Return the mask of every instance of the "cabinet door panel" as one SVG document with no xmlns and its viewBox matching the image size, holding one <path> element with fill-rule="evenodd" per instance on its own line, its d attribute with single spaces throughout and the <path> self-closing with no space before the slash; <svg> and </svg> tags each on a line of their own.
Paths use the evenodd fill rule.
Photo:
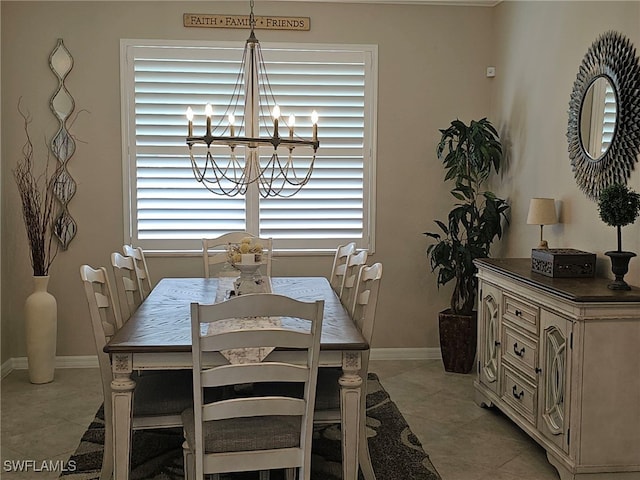
<svg viewBox="0 0 640 480">
<path fill-rule="evenodd" d="M 570 360 L 571 356 L 568 352 L 570 348 L 570 338 L 572 327 L 572 322 L 564 318 L 544 310 L 541 313 L 540 348 L 540 360 L 541 376 L 539 380 L 539 414 L 538 427 L 546 437 L 566 452 L 568 451 L 568 440 L 567 436 L 569 416 L 569 390 Z"/>
<path fill-rule="evenodd" d="M 479 323 L 480 327 L 479 350 L 479 375 L 481 383 L 491 389 L 494 393 L 499 394 L 498 385 L 499 381 L 498 366 L 500 359 L 500 317 L 501 291 L 492 285 L 484 283 L 481 288 L 481 293 Z"/>
</svg>

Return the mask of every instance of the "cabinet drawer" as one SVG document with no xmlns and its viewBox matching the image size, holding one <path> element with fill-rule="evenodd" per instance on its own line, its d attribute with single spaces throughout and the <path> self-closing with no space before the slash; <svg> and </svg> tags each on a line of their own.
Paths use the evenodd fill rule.
<svg viewBox="0 0 640 480">
<path fill-rule="evenodd" d="M 537 334 L 539 317 L 539 308 L 523 301 L 515 298 L 508 295 L 504 295 L 504 306 L 503 315 L 505 319 L 510 321 L 535 334 Z"/>
<path fill-rule="evenodd" d="M 537 390 L 536 386 L 503 363 L 501 388 L 502 392 L 501 396 L 503 400 L 517 411 L 528 422 L 535 427 L 537 406 Z"/>
<path fill-rule="evenodd" d="M 538 354 L 538 344 L 536 340 L 510 327 L 509 323 L 505 323 L 502 334 L 501 342 L 503 358 L 533 378 L 536 378 L 536 370 Z"/>
</svg>

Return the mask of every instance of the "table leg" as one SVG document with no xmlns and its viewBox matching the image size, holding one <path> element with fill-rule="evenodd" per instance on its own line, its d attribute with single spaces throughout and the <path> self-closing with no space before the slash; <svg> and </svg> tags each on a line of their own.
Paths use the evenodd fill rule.
<svg viewBox="0 0 640 480">
<path fill-rule="evenodd" d="M 366 399 L 368 390 L 367 386 L 368 376 L 368 368 L 364 368 L 361 373 L 364 382 L 363 391 L 361 395 L 360 404 L 359 416 L 360 438 L 359 451 L 358 455 L 359 459 L 359 466 L 365 480 L 376 480 L 376 478 L 370 455 L 367 434 L 366 411 Z M 370 351 L 362 352 L 362 360 L 363 364 L 368 366 Z"/>
<path fill-rule="evenodd" d="M 131 432 L 133 401 L 133 393 L 136 383 L 131 377 L 132 369 L 132 359 L 130 354 L 114 354 L 112 358 L 112 367 L 113 379 L 111 383 L 111 399 L 113 439 L 114 480 L 128 480 L 129 476 L 132 436 Z"/>
<path fill-rule="evenodd" d="M 363 380 L 359 374 L 361 367 L 361 352 L 344 352 L 342 358 L 343 375 L 339 378 L 341 401 L 342 456 L 343 480 L 356 480 L 358 473 L 358 464 L 360 433 L 360 422 L 365 420 L 360 417 L 360 405 Z"/>
</svg>

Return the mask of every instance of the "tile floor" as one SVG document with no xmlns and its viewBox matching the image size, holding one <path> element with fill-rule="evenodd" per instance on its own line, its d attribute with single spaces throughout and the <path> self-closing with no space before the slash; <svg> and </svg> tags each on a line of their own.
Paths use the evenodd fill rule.
<svg viewBox="0 0 640 480">
<path fill-rule="evenodd" d="M 370 370 L 378 374 L 382 383 L 398 406 L 444 480 L 558 480 L 559 476 L 553 467 L 548 464 L 543 450 L 497 410 L 478 407 L 473 401 L 473 376 L 445 373 L 440 360 L 423 361 L 371 361 Z M 27 370 L 15 370 L 1 381 L 1 457 L 0 478 L 7 480 L 46 480 L 58 477 L 59 471 L 48 472 L 41 465 L 45 459 L 50 466 L 63 465 L 76 448 L 82 435 L 102 401 L 102 393 L 97 369 L 58 369 L 54 383 L 44 385 L 29 384 Z M 11 460 L 34 460 L 40 471 L 10 472 Z"/>
</svg>

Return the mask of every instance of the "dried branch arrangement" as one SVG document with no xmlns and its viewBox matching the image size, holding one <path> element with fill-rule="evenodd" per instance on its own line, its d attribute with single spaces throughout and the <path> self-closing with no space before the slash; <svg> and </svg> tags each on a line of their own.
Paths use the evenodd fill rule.
<svg viewBox="0 0 640 480">
<path fill-rule="evenodd" d="M 22 203 L 22 212 L 30 248 L 31 262 L 34 276 L 46 276 L 58 252 L 58 244 L 54 239 L 53 231 L 56 208 L 54 191 L 56 187 L 57 169 L 49 176 L 49 166 L 50 154 L 47 148 L 47 159 L 44 172 L 38 175 L 34 172 L 34 151 L 29 132 L 30 116 L 22 111 L 18 102 L 18 111 L 23 118 L 26 137 L 26 141 L 22 149 L 23 159 L 17 162 L 17 166 L 13 172 Z"/>
</svg>

